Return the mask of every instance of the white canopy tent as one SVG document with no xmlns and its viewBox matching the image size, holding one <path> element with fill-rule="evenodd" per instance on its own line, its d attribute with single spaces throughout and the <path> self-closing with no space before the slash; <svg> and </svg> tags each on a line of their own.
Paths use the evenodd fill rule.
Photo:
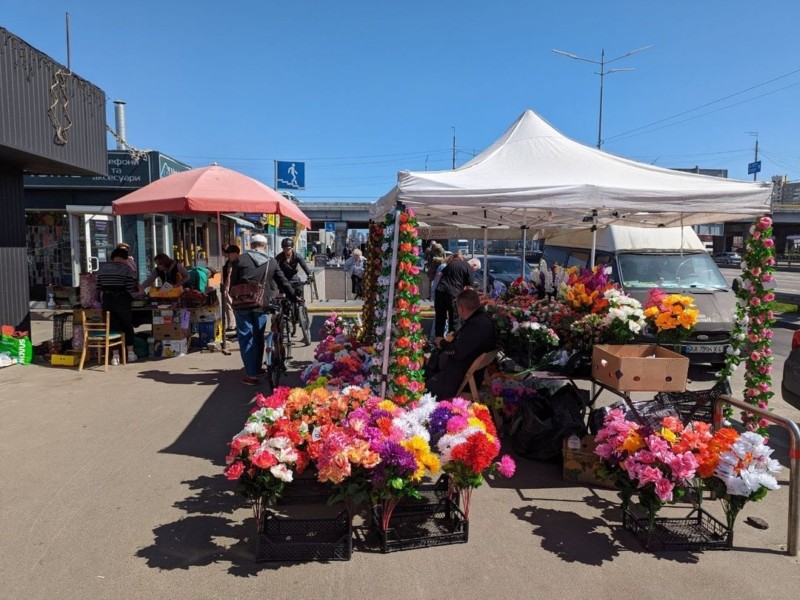
<svg viewBox="0 0 800 600">
<path fill-rule="evenodd" d="M 540 229 L 560 225 L 585 226 L 589 223 L 637 226 L 674 226 L 737 220 L 769 212 L 772 184 L 767 182 L 746 182 L 682 172 L 640 163 L 583 145 L 564 136 L 531 110 L 527 110 L 502 136 L 483 152 L 459 168 L 447 171 L 400 171 L 396 187 L 371 206 L 371 217 L 377 218 L 392 210 L 398 202 L 416 211 L 419 220 L 430 225 L 462 225 Z"/>
</svg>

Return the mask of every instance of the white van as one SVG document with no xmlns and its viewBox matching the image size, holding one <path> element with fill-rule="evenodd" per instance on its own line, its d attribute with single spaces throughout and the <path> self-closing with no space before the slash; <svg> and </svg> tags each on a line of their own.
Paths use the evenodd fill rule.
<svg viewBox="0 0 800 600">
<path fill-rule="evenodd" d="M 642 228 L 611 225 L 597 230 L 595 265 L 606 265 L 611 278 L 620 284 L 626 293 L 643 303 L 647 301 L 650 289 L 658 287 L 669 293 L 684 293 L 692 296 L 699 311 L 698 322 L 690 338 L 683 342 L 683 353 L 694 363 L 720 364 L 724 362 L 735 318 L 736 296 L 692 227 L 658 228 Z M 570 230 L 546 237 L 543 257 L 549 267 L 555 265 L 589 267 L 593 232 L 586 230 Z"/>
</svg>

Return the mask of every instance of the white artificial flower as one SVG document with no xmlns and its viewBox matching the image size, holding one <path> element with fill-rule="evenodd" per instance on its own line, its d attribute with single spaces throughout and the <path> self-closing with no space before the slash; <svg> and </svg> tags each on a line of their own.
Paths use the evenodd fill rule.
<svg viewBox="0 0 800 600">
<path fill-rule="evenodd" d="M 246 434 L 253 435 L 260 437 L 264 437 L 267 433 L 267 426 L 260 422 L 255 421 L 253 422 L 249 422 L 245 424 L 242 434 Z"/>
<path fill-rule="evenodd" d="M 270 472 L 273 476 L 285 482 L 293 482 L 293 472 L 287 468 L 286 464 L 279 464 L 271 467 Z"/>
<path fill-rule="evenodd" d="M 286 449 L 291 447 L 291 440 L 284 436 L 277 436 L 279 437 L 274 437 L 264 442 L 269 446 L 269 447 L 280 450 Z"/>
</svg>

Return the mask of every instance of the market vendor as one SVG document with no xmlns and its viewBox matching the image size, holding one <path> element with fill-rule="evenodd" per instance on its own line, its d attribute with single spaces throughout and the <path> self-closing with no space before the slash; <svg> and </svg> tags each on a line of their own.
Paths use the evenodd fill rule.
<svg viewBox="0 0 800 600">
<path fill-rule="evenodd" d="M 440 400 L 451 398 L 456 394 L 470 366 L 481 354 L 495 350 L 496 342 L 493 323 L 481 306 L 480 297 L 473 289 L 461 291 L 456 298 L 456 308 L 462 324 L 451 340 L 440 337 L 434 339 L 435 348 L 425 368 L 426 388 Z M 476 382 L 480 383 L 483 373 L 476 373 Z"/>
<path fill-rule="evenodd" d="M 134 351 L 134 336 L 132 306 L 132 295 L 136 288 L 136 283 L 133 273 L 127 264 L 129 256 L 127 251 L 122 248 L 115 248 L 111 254 L 111 261 L 101 263 L 97 277 L 98 287 L 101 293 L 103 310 L 110 313 L 110 321 L 111 329 L 124 333 L 127 352 L 127 362 L 133 362 L 137 360 L 137 356 Z"/>
<path fill-rule="evenodd" d="M 169 257 L 167 254 L 159 253 L 154 257 L 155 267 L 148 277 L 140 286 L 144 289 L 150 287 L 155 283 L 156 279 L 160 279 L 162 287 L 166 284 L 173 286 L 180 285 L 189 280 L 189 275 L 186 269 L 180 262 Z"/>
</svg>

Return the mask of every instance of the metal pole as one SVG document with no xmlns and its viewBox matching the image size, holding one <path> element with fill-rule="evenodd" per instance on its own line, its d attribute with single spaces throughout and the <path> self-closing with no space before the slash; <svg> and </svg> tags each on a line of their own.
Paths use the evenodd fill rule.
<svg viewBox="0 0 800 600">
<path fill-rule="evenodd" d="M 224 263 L 222 263 L 221 273 L 220 288 L 222 315 L 222 327 L 223 331 L 222 338 L 222 347 L 223 353 L 227 353 L 228 349 L 227 330 L 228 326 L 227 319 L 227 299 L 222 279 L 224 276 Z M 223 245 L 221 227 L 221 216 L 220 212 L 217 212 L 217 229 L 219 249 L 221 252 Z"/>
<path fill-rule="evenodd" d="M 482 288 L 484 292 L 488 294 L 487 286 L 488 284 L 488 242 L 488 229 L 484 226 L 483 249 L 483 286 Z"/>
<path fill-rule="evenodd" d="M 598 137 L 597 144 L 597 148 L 601 150 L 602 142 L 602 126 L 603 104 L 603 90 L 605 73 L 604 68 L 605 63 L 604 56 L 604 49 L 601 49 L 600 72 L 600 85 L 599 108 Z M 594 257 L 592 257 L 592 267 L 594 264 Z"/>
<path fill-rule="evenodd" d="M 755 155 L 754 162 L 758 163 L 758 149 L 759 147 L 758 142 L 758 138 L 756 135 L 755 150 Z M 756 181 L 757 179 L 757 172 L 754 172 L 753 176 L 753 180 Z"/>
<path fill-rule="evenodd" d="M 397 208 L 395 212 L 392 252 L 392 258 L 390 274 L 389 291 L 384 339 L 384 344 L 382 361 L 381 392 L 380 397 L 385 399 L 387 383 L 389 357 L 391 338 L 391 330 L 397 270 L 397 257 L 399 242 L 400 218 L 401 209 Z"/>
<path fill-rule="evenodd" d="M 788 431 L 790 440 L 789 457 L 790 480 L 787 543 L 787 554 L 791 556 L 798 556 L 798 540 L 800 521 L 800 429 L 796 423 L 788 419 L 777 416 L 773 413 L 761 409 L 727 395 L 720 395 L 714 405 L 714 428 L 718 429 L 722 422 L 722 407 L 723 403 L 739 408 L 780 426 Z"/>
</svg>

